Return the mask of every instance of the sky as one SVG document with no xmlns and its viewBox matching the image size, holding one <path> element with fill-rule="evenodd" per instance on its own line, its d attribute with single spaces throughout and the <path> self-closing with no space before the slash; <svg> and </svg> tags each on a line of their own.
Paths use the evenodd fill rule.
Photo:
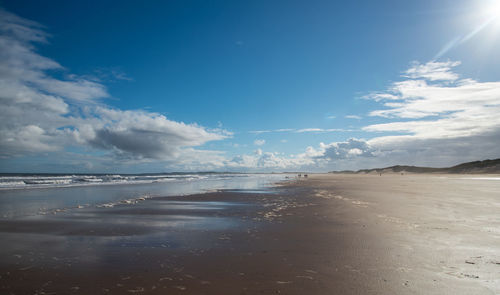
<svg viewBox="0 0 500 295">
<path fill-rule="evenodd" d="M 255 172 L 304 171 L 319 172 L 392 166 L 397 164 L 442 167 L 469 161 L 500 157 L 500 0 L 330 1 L 116 1 L 3 1 L 0 9 L 0 172 L 93 173 L 133 173 L 187 171 L 230 171 Z"/>
</svg>

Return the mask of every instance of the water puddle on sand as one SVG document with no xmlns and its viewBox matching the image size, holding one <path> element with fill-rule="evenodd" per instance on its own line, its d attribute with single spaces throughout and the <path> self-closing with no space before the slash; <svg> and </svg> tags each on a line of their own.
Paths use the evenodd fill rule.
<svg viewBox="0 0 500 295">
<path fill-rule="evenodd" d="M 239 210 L 243 210 L 248 204 L 216 201 L 181 201 L 164 199 L 160 200 L 149 199 L 135 205 L 121 204 L 111 208 L 91 208 L 73 209 L 56 215 L 39 215 L 20 219 L 0 220 L 0 233 L 2 237 L 2 246 L 0 250 L 1 263 L 0 268 L 10 264 L 20 269 L 32 269 L 35 265 L 49 268 L 75 264 L 82 266 L 96 267 L 113 261 L 115 267 L 122 261 L 129 263 L 139 259 L 142 251 L 150 253 L 170 253 L 177 250 L 199 252 L 212 247 L 220 247 L 220 243 L 230 238 L 230 234 L 219 239 L 220 234 L 229 232 L 241 225 L 241 218 L 231 217 Z"/>
</svg>

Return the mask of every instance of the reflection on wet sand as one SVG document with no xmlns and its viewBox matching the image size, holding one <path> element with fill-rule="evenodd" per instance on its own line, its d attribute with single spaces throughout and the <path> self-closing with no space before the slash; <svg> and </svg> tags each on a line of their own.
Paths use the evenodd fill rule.
<svg viewBox="0 0 500 295">
<path fill-rule="evenodd" d="M 3 246 L 0 250 L 2 261 L 0 266 L 2 287 L 4 290 L 26 290 L 35 291 L 41 294 L 50 288 L 52 283 L 43 288 L 36 282 L 28 286 L 19 286 L 25 275 L 45 278 L 48 282 L 64 273 L 78 285 L 87 283 L 76 274 L 105 270 L 110 273 L 119 272 L 123 268 L 132 272 L 136 271 L 135 266 L 146 267 L 149 262 L 164 269 L 168 265 L 172 266 L 171 259 L 176 257 L 176 252 L 201 253 L 213 247 L 220 247 L 220 243 L 228 239 L 228 235 L 221 234 L 213 235 L 214 232 L 223 233 L 241 225 L 241 219 L 234 217 L 250 207 L 248 203 L 241 202 L 178 200 L 168 198 L 146 199 L 138 204 L 120 204 L 111 208 L 76 208 L 53 215 L 44 215 L 0 221 L 0 229 Z M 108 279 L 104 277 L 104 282 L 98 283 L 103 289 L 120 286 L 122 284 L 108 286 Z M 75 292 L 86 288 L 72 286 L 68 288 Z M 155 259 L 163 263 L 153 263 Z M 59 284 L 56 290 L 62 291 Z M 51 275 L 44 277 L 44 272 Z M 225 212 L 231 209 L 231 213 Z"/>
</svg>

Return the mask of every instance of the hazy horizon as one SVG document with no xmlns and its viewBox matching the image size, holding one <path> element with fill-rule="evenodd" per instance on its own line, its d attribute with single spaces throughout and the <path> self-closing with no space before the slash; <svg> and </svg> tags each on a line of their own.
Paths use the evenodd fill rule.
<svg viewBox="0 0 500 295">
<path fill-rule="evenodd" d="M 138 173 L 114 171 L 110 172 L 101 172 L 97 171 L 89 172 L 0 172 L 0 176 L 19 175 L 36 175 L 40 176 L 63 175 L 99 175 L 103 176 L 117 174 L 115 175 L 130 176 L 153 175 L 178 175 L 201 174 L 275 174 L 284 174 L 307 173 L 323 173 L 336 172 L 349 171 L 353 172 L 367 170 L 390 168 L 400 166 L 405 166 L 419 168 L 445 169 L 464 164 L 476 162 L 493 161 L 500 160 L 500 159 L 483 159 L 475 161 L 457 163 L 456 165 L 435 167 L 437 166 L 427 166 L 405 165 L 397 164 L 390 166 L 376 167 L 353 169 L 338 170 L 320 171 L 298 170 L 266 171 L 260 171 L 256 170 L 252 171 L 228 171 L 230 170 L 222 171 L 178 171 L 142 172 Z"/>
</svg>

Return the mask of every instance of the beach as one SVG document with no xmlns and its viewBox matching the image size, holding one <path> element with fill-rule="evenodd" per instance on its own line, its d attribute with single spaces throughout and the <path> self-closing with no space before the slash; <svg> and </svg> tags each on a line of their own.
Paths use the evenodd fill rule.
<svg viewBox="0 0 500 295">
<path fill-rule="evenodd" d="M 0 253 L 0 293 L 5 294 L 500 294 L 500 182 L 498 175 L 400 174 L 366 175 L 350 174 L 310 174 L 308 178 L 298 178 L 267 189 L 226 189 L 180 196 L 157 196 L 101 207 L 91 206 L 49 211 L 50 214 L 0 219 L 0 235 L 3 244 Z"/>
</svg>

